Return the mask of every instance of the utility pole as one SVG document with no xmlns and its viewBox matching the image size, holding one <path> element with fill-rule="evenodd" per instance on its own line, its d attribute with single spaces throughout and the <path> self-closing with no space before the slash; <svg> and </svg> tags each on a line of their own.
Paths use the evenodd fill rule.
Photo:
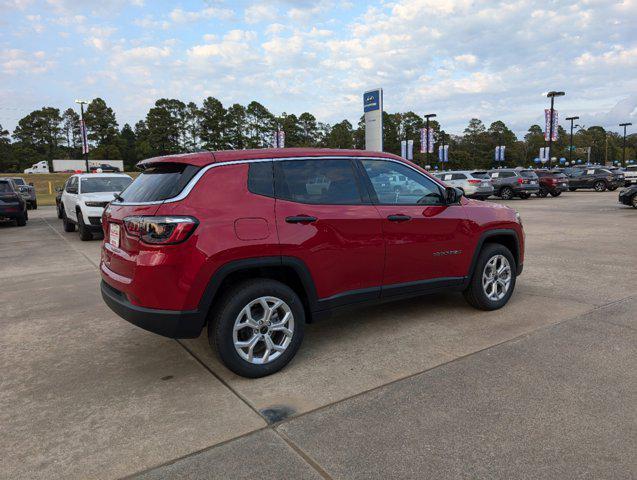
<svg viewBox="0 0 637 480">
<path fill-rule="evenodd" d="M 550 108 L 549 122 L 550 128 L 549 126 L 548 149 L 548 169 L 551 170 L 551 155 L 552 141 L 554 129 L 553 121 L 554 113 L 554 98 L 558 96 L 564 96 L 566 92 L 556 91 L 551 91 L 547 93 L 547 97 L 551 99 Z"/>
<path fill-rule="evenodd" d="M 80 104 L 81 112 L 81 125 L 82 147 L 82 152 L 84 157 L 85 163 L 85 169 L 87 173 L 89 173 L 88 154 L 88 143 L 87 138 L 86 127 L 83 116 L 84 114 L 84 105 L 90 103 L 84 100 L 77 100 L 76 98 L 75 103 Z"/>
<path fill-rule="evenodd" d="M 433 118 L 437 116 L 436 114 L 430 114 L 432 113 L 428 114 L 425 114 L 424 117 L 426 119 L 425 142 L 426 143 L 425 148 L 425 165 L 429 165 L 428 157 L 429 153 L 430 145 L 430 137 L 429 132 L 430 118 Z"/>
<path fill-rule="evenodd" d="M 580 118 L 578 117 L 580 116 L 574 116 L 572 117 L 567 117 L 566 120 L 571 122 L 570 123 L 570 135 L 569 156 L 569 163 L 573 162 L 572 161 L 573 143 L 573 139 L 574 121 Z"/>
<path fill-rule="evenodd" d="M 623 145 L 622 164 L 624 166 L 626 166 L 626 132 L 627 126 L 631 126 L 633 124 L 629 122 L 628 122 L 626 123 L 619 124 L 620 127 L 623 127 L 624 131 L 623 132 Z"/>
</svg>

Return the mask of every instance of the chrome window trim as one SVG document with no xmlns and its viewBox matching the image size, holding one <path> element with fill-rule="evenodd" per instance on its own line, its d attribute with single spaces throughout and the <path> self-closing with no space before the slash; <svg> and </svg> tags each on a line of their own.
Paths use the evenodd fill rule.
<svg viewBox="0 0 637 480">
<path fill-rule="evenodd" d="M 306 160 L 329 159 L 369 160 L 380 160 L 393 162 L 403 165 L 432 180 L 440 186 L 439 180 L 432 175 L 428 176 L 410 164 L 391 158 L 384 157 L 360 156 L 320 155 L 322 156 L 279 157 L 256 159 L 249 159 L 212 163 L 202 168 L 189 182 L 177 196 L 162 200 L 143 202 L 121 202 L 113 201 L 111 206 L 135 206 L 158 205 L 165 203 L 174 203 L 185 199 L 205 173 L 214 168 L 231 165 L 256 163 L 263 162 L 286 161 Z"/>
</svg>

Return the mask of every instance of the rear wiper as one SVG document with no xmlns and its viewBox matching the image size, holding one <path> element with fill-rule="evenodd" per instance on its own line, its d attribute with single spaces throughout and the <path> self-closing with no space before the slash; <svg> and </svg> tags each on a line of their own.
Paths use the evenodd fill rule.
<svg viewBox="0 0 637 480">
<path fill-rule="evenodd" d="M 124 202 L 124 200 L 119 193 L 113 193 L 114 199 L 120 202 Z"/>
</svg>

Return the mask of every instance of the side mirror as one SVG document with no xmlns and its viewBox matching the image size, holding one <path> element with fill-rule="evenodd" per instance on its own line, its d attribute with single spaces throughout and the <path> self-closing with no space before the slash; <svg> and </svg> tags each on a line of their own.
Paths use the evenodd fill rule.
<svg viewBox="0 0 637 480">
<path fill-rule="evenodd" d="M 445 203 L 448 205 L 455 204 L 459 202 L 463 194 L 461 190 L 453 187 L 446 187 L 445 190 Z"/>
</svg>

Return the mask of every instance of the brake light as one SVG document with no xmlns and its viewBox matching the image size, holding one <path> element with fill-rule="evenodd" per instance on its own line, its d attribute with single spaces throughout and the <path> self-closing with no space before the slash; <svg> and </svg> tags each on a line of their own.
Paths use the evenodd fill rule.
<svg viewBox="0 0 637 480">
<path fill-rule="evenodd" d="M 199 222 L 194 217 L 176 216 L 132 216 L 124 219 L 124 226 L 128 234 L 140 238 L 143 242 L 151 244 L 174 244 L 183 242 L 192 234 Z"/>
<path fill-rule="evenodd" d="M 481 180 L 471 179 L 467 181 L 469 182 L 467 183 L 472 184 L 481 184 L 482 182 Z"/>
<path fill-rule="evenodd" d="M 520 177 L 518 177 L 517 182 L 519 184 L 523 184 L 524 182 L 524 180 Z"/>
</svg>

